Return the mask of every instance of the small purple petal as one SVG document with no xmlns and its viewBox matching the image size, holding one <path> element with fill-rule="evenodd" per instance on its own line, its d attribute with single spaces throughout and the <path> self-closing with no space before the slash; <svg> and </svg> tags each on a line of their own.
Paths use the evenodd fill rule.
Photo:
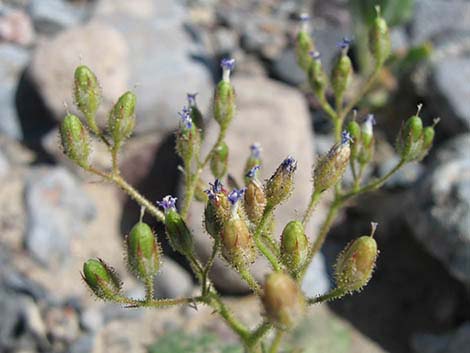
<svg viewBox="0 0 470 353">
<path fill-rule="evenodd" d="M 192 121 L 189 109 L 185 106 L 184 106 L 180 113 L 179 111 L 178 114 L 184 127 L 189 130 L 190 129 L 192 128 Z"/>
<path fill-rule="evenodd" d="M 352 140 L 352 138 L 348 131 L 344 130 L 342 133 L 341 144 L 346 145 L 344 144 L 349 144 Z"/>
<path fill-rule="evenodd" d="M 284 159 L 281 165 L 283 169 L 290 173 L 294 172 L 295 171 L 297 167 L 297 163 L 295 159 L 291 156 L 289 156 L 285 159 Z"/>
<path fill-rule="evenodd" d="M 223 58 L 220 64 L 223 70 L 231 71 L 234 69 L 235 63 L 235 59 L 231 58 Z"/>
<path fill-rule="evenodd" d="M 255 166 L 248 171 L 245 176 L 250 179 L 255 177 L 256 173 L 260 168 L 260 165 L 257 165 Z"/>
<path fill-rule="evenodd" d="M 198 93 L 192 93 L 194 94 L 187 93 L 188 106 L 193 107 L 197 105 L 196 100 L 196 95 L 197 97 Z"/>
<path fill-rule="evenodd" d="M 206 190 L 205 191 L 205 192 L 208 196 L 210 200 L 215 200 L 217 196 L 217 194 L 222 192 L 223 186 L 223 185 L 219 179 L 215 179 L 214 183 L 209 183 L 210 188 Z"/>
<path fill-rule="evenodd" d="M 238 189 L 233 189 L 228 196 L 228 199 L 232 205 L 235 205 L 243 195 L 246 190 L 246 188 L 244 188 L 237 190 Z"/>
<path fill-rule="evenodd" d="M 303 13 L 299 15 L 299 19 L 301 22 L 305 22 L 310 20 L 311 17 L 310 16 L 308 13 Z"/>
<path fill-rule="evenodd" d="M 176 202 L 177 198 L 170 195 L 166 195 L 162 200 L 163 201 L 158 201 L 156 202 L 158 206 L 163 208 L 165 212 L 172 209 L 176 209 Z"/>
<path fill-rule="evenodd" d="M 311 58 L 315 60 L 319 60 L 321 56 L 320 52 L 316 51 L 310 51 L 309 54 Z"/>
<path fill-rule="evenodd" d="M 250 147 L 251 153 L 251 157 L 259 160 L 262 149 L 260 143 L 253 143 Z"/>
<path fill-rule="evenodd" d="M 336 46 L 341 49 L 344 50 L 348 49 L 351 44 L 352 44 L 353 40 L 349 38 L 345 37 L 341 40 L 341 41 L 336 43 Z"/>
<path fill-rule="evenodd" d="M 372 124 L 373 126 L 376 125 L 376 121 L 374 115 L 372 114 L 368 114 L 365 120 L 365 123 Z"/>
</svg>

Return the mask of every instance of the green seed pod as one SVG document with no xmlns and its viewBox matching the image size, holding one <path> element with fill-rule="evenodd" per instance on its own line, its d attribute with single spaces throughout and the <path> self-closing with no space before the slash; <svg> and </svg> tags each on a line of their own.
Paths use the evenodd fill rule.
<svg viewBox="0 0 470 353">
<path fill-rule="evenodd" d="M 361 128 L 358 123 L 354 120 L 350 121 L 347 127 L 347 130 L 352 139 L 350 143 L 350 159 L 354 161 L 357 157 L 361 144 Z"/>
<path fill-rule="evenodd" d="M 235 111 L 235 92 L 233 87 L 230 82 L 230 74 L 234 67 L 235 61 L 234 59 L 223 59 L 221 62 L 221 66 L 223 70 L 223 78 L 218 84 L 215 91 L 214 100 L 214 118 L 219 124 L 222 130 L 226 130 L 232 119 L 234 115 Z"/>
<path fill-rule="evenodd" d="M 266 314 L 270 321 L 277 327 L 281 329 L 289 329 L 294 328 L 295 324 L 299 323 L 306 310 L 306 306 L 305 299 L 296 281 L 287 274 L 279 272 L 275 272 L 268 275 L 264 284 L 262 300 Z"/>
<path fill-rule="evenodd" d="M 176 151 L 181 158 L 185 161 L 191 161 L 193 157 L 199 153 L 201 142 L 201 137 L 198 129 L 194 125 L 189 129 L 181 129 L 176 132 Z"/>
<path fill-rule="evenodd" d="M 246 161 L 244 171 L 244 177 L 245 185 L 249 183 L 251 181 L 251 177 L 247 177 L 248 174 L 254 167 L 263 165 L 262 164 L 261 155 L 261 147 L 259 143 L 253 143 L 250 147 L 250 154 Z"/>
<path fill-rule="evenodd" d="M 126 138 L 129 138 L 133 131 L 135 126 L 135 115 L 136 97 L 134 93 L 128 91 L 122 95 L 114 106 L 109 114 L 108 121 L 108 129 L 114 142 L 114 149 L 118 150 Z"/>
<path fill-rule="evenodd" d="M 423 124 L 421 119 L 418 115 L 422 105 L 419 105 L 417 115 L 410 117 L 402 127 L 398 135 L 396 145 L 397 152 L 398 152 L 402 159 L 409 162 L 417 159 L 421 155 L 423 142 L 422 138 L 423 128 Z"/>
<path fill-rule="evenodd" d="M 342 142 L 334 145 L 326 155 L 320 158 L 315 167 L 313 172 L 314 184 L 314 188 L 315 192 L 322 192 L 337 184 L 340 180 L 345 171 L 350 159 L 351 150 L 349 145 L 351 137 L 346 131 L 343 134 Z"/>
<path fill-rule="evenodd" d="M 221 231 L 222 248 L 224 257 L 234 268 L 239 269 L 244 268 L 256 260 L 256 252 L 253 238 L 249 231 L 247 224 L 239 217 L 236 216 L 231 218 L 223 224 L 222 233 Z"/>
<path fill-rule="evenodd" d="M 372 231 L 370 236 L 362 236 L 348 244 L 344 250 L 338 256 L 335 267 L 335 276 L 337 287 L 347 293 L 347 292 L 360 291 L 369 281 L 372 275 L 378 253 L 377 244 L 373 237 L 377 224 L 372 222 Z"/>
<path fill-rule="evenodd" d="M 82 277 L 83 279 L 96 296 L 102 299 L 107 299 L 111 300 L 120 292 L 122 285 L 117 275 L 113 269 L 100 259 L 89 259 L 84 263 Z"/>
<path fill-rule="evenodd" d="M 289 197 L 293 189 L 293 181 L 294 173 L 297 167 L 297 162 L 293 158 L 289 156 L 280 165 L 272 176 L 268 181 L 265 188 L 265 193 L 267 201 L 267 206 L 272 207 L 276 206 L 282 202 Z"/>
<path fill-rule="evenodd" d="M 204 212 L 204 224 L 205 228 L 209 235 L 210 235 L 215 239 L 219 239 L 222 228 L 221 224 L 217 216 L 217 210 L 215 205 L 214 202 L 213 202 L 209 200 L 206 205 Z"/>
<path fill-rule="evenodd" d="M 266 197 L 263 189 L 261 185 L 257 181 L 252 179 L 248 184 L 244 196 L 244 208 L 249 220 L 255 224 L 258 224 L 263 214 L 264 210 L 266 206 Z"/>
<path fill-rule="evenodd" d="M 89 134 L 82 124 L 79 118 L 72 114 L 67 114 L 62 122 L 60 129 L 61 145 L 62 143 L 63 150 L 67 157 L 83 168 L 87 168 L 89 166 L 90 142 Z"/>
<path fill-rule="evenodd" d="M 297 35 L 295 49 L 296 56 L 299 67 L 305 71 L 309 71 L 308 70 L 312 61 L 312 59 L 309 53 L 314 50 L 314 44 L 311 37 L 308 33 L 304 31 L 300 31 Z"/>
<path fill-rule="evenodd" d="M 127 248 L 127 257 L 130 270 L 138 277 L 143 280 L 150 278 L 156 275 L 158 272 L 160 264 L 160 254 L 157 241 L 154 234 L 149 226 L 143 222 L 139 221 L 131 230 L 126 240 Z"/>
<path fill-rule="evenodd" d="M 373 158 L 374 152 L 375 141 L 373 133 L 373 125 L 375 125 L 375 119 L 373 115 L 369 114 L 366 119 L 362 124 L 361 129 L 361 146 L 360 151 L 357 156 L 358 161 L 362 164 L 366 164 L 370 162 Z"/>
<path fill-rule="evenodd" d="M 380 14 L 380 7 L 376 6 L 377 15 L 373 22 L 369 32 L 369 45 L 371 53 L 375 60 L 377 65 L 379 66 L 383 65 L 386 60 L 389 56 L 391 52 L 391 43 L 390 36 L 387 24 L 385 20 Z"/>
<path fill-rule="evenodd" d="M 327 76 L 323 68 L 320 58 L 320 53 L 316 52 L 311 52 L 310 54 L 312 59 L 310 65 L 308 69 L 308 80 L 311 87 L 314 93 L 318 97 L 324 97 L 327 86 Z"/>
<path fill-rule="evenodd" d="M 290 221 L 285 227 L 281 236 L 281 260 L 291 273 L 295 272 L 303 266 L 308 255 L 308 239 L 305 233 L 302 223 L 298 221 Z"/>
<path fill-rule="evenodd" d="M 170 210 L 166 212 L 165 221 L 165 227 L 166 231 L 170 244 L 174 250 L 184 255 L 191 255 L 194 250 L 193 238 L 189 229 L 179 213 L 174 210 Z"/>
<path fill-rule="evenodd" d="M 338 57 L 332 69 L 331 76 L 331 83 L 335 97 L 337 101 L 342 101 L 345 92 L 351 80 L 352 76 L 352 64 L 347 52 L 349 48 L 351 41 L 345 38 L 339 45 L 342 50 L 341 54 Z"/>
<path fill-rule="evenodd" d="M 101 133 L 96 123 L 95 116 L 101 101 L 101 93 L 98 81 L 94 73 L 86 65 L 81 65 L 76 68 L 74 75 L 74 97 L 76 105 L 78 108 L 84 115 L 87 121 L 90 130 L 97 134 Z"/>
<path fill-rule="evenodd" d="M 220 179 L 226 174 L 229 154 L 229 150 L 227 144 L 222 141 L 219 145 L 215 147 L 210 163 L 210 168 L 212 173 L 214 177 Z"/>
<path fill-rule="evenodd" d="M 434 126 L 428 126 L 423 129 L 422 140 L 422 148 L 420 156 L 419 155 L 418 160 L 422 160 L 429 152 L 433 144 L 435 133 L 435 131 Z"/>
</svg>

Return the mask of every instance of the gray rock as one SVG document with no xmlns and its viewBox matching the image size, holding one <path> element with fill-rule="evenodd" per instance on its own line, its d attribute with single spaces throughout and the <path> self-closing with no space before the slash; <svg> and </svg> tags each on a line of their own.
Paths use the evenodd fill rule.
<svg viewBox="0 0 470 353">
<path fill-rule="evenodd" d="M 137 110 L 138 123 L 136 127 L 136 133 L 146 132 L 153 130 L 167 132 L 176 128 L 178 124 L 177 113 L 186 102 L 186 93 L 199 92 L 198 102 L 202 109 L 206 108 L 212 93 L 212 81 L 210 73 L 204 65 L 205 50 L 185 31 L 186 10 L 179 2 L 168 0 L 155 1 L 147 0 L 140 0 L 131 2 L 124 0 L 104 0 L 99 3 L 96 11 L 95 20 L 102 21 L 116 28 L 124 38 L 129 48 L 129 84 L 136 86 L 134 90 L 138 97 Z"/>
<path fill-rule="evenodd" d="M 30 4 L 28 10 L 34 22 L 34 26 L 39 33 L 50 34 L 54 34 L 63 29 L 72 26 L 77 25 L 84 20 L 86 13 L 86 8 L 83 3 L 82 7 L 63 0 L 33 0 Z"/>
<path fill-rule="evenodd" d="M 255 142 L 260 142 L 263 149 L 263 167 L 261 171 L 261 179 L 267 179 L 287 155 L 291 155 L 299 161 L 295 179 L 295 189 L 291 197 L 276 210 L 276 228 L 273 235 L 276 239 L 285 224 L 292 219 L 298 219 L 307 205 L 312 186 L 311 181 L 311 171 L 314 155 L 313 137 L 311 131 L 309 114 L 303 96 L 298 91 L 287 86 L 262 77 L 234 77 L 233 82 L 237 95 L 237 114 L 228 131 L 226 141 L 230 149 L 229 162 L 231 175 L 240 181 L 246 159 L 249 154 L 249 146 Z M 201 218 L 204 206 L 200 203 L 193 203 L 189 218 L 189 227 L 195 231 L 198 251 L 204 259 L 209 255 L 212 243 L 209 236 L 202 231 Z M 232 292 L 243 291 L 247 288 L 240 280 L 238 274 L 229 268 L 222 260 L 216 261 L 212 277 L 215 283 L 222 288 Z M 254 274 L 260 281 L 269 270 L 268 264 L 260 258 L 251 268 Z M 218 128 L 213 125 L 208 128 L 207 136 L 202 150 L 206 152 L 215 139 Z M 306 233 L 311 236 L 315 234 L 314 230 L 317 223 L 315 218 L 307 228 Z M 207 172 L 202 178 L 206 183 L 213 180 Z M 323 210 L 320 206 L 316 215 L 322 214 Z"/>
<path fill-rule="evenodd" d="M 12 44 L 0 43 L 0 105 L 2 108 L 0 112 L 0 133 L 6 134 L 8 136 L 17 139 L 22 139 L 22 132 L 15 105 L 15 97 L 18 81 L 29 59 L 29 52 L 25 49 Z"/>
<path fill-rule="evenodd" d="M 304 71 L 298 66 L 294 49 L 291 48 L 286 50 L 273 62 L 272 69 L 274 76 L 282 81 L 292 85 L 298 85 L 306 81 L 306 75 Z"/>
<path fill-rule="evenodd" d="M 7 175 L 10 169 L 10 164 L 8 160 L 1 150 L 0 151 L 0 179 L 1 179 Z"/>
<path fill-rule="evenodd" d="M 459 353 L 467 351 L 470 346 L 470 322 L 466 322 L 454 331 L 453 332 L 441 335 L 429 334 L 417 334 L 412 337 L 412 344 L 413 350 L 417 353 Z"/>
<path fill-rule="evenodd" d="M 191 275 L 182 268 L 174 261 L 167 257 L 162 260 L 161 268 L 154 281 L 154 286 L 155 296 L 158 298 L 169 298 L 182 297 L 190 294 L 194 286 L 192 280 Z"/>
<path fill-rule="evenodd" d="M 445 153 L 446 145 L 437 153 L 448 156 L 444 161 L 438 162 L 420 184 L 412 203 L 406 209 L 406 218 L 415 236 L 422 242 L 426 249 L 443 263 L 452 275 L 470 287 L 470 156 L 453 156 L 449 153 Z M 465 134 L 460 139 L 470 139 L 470 134 Z M 455 148 L 455 142 L 450 147 Z"/>
<path fill-rule="evenodd" d="M 460 57 L 451 57 L 444 60 L 437 61 L 434 65 L 432 72 L 431 85 L 429 92 L 433 98 L 433 104 L 443 117 L 440 123 L 440 128 L 444 129 L 451 134 L 457 134 L 466 131 L 470 131 L 470 102 L 468 98 L 470 95 L 470 88 L 468 84 L 470 77 L 470 56 L 462 56 Z"/>
<path fill-rule="evenodd" d="M 318 253 L 314 258 L 311 264 L 308 268 L 303 281 L 302 285 L 302 289 L 305 295 L 309 297 L 313 297 L 324 294 L 329 290 L 331 286 L 330 281 L 328 277 L 324 258 L 322 253 Z"/>
<path fill-rule="evenodd" d="M 86 334 L 88 335 L 83 335 L 79 337 L 76 341 L 72 343 L 69 349 L 69 353 L 89 353 L 93 352 L 95 344 L 95 339 L 96 337 L 92 334 Z"/>
<path fill-rule="evenodd" d="M 424 171 L 424 167 L 419 163 L 409 163 L 404 166 L 397 172 L 388 179 L 384 186 L 388 188 L 403 187 L 409 187 L 420 178 Z M 378 177 L 382 177 L 386 175 L 391 169 L 397 165 L 400 159 L 397 154 L 393 154 L 378 165 Z"/>
<path fill-rule="evenodd" d="M 53 168 L 40 168 L 32 170 L 27 181 L 25 191 L 25 199 L 28 218 L 28 225 L 25 238 L 25 245 L 32 255 L 43 265 L 52 266 L 64 264 L 70 255 L 70 247 L 73 237 L 80 236 L 85 229 L 85 225 L 94 217 L 95 209 L 93 204 L 83 191 L 74 177 L 66 170 L 60 167 Z"/>
<path fill-rule="evenodd" d="M 81 313 L 80 318 L 80 325 L 86 330 L 93 333 L 97 331 L 102 327 L 104 323 L 104 319 L 103 315 L 101 311 L 98 307 L 94 306 L 93 307 L 87 308 Z"/>
</svg>

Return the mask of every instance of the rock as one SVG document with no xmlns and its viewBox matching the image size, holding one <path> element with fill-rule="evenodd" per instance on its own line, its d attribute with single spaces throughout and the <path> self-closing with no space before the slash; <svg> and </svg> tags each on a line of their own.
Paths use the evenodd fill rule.
<svg viewBox="0 0 470 353">
<path fill-rule="evenodd" d="M 75 310 L 67 306 L 63 307 L 58 306 L 56 307 L 50 307 L 44 315 L 46 326 L 48 331 L 48 335 L 53 343 L 55 347 L 64 346 L 69 346 L 72 342 L 76 340 L 80 333 L 79 320 L 78 316 Z"/>
<path fill-rule="evenodd" d="M 85 225 L 95 217 L 95 207 L 81 189 L 79 184 L 71 174 L 61 167 L 54 168 L 41 168 L 33 169 L 28 177 L 25 192 L 25 199 L 28 216 L 28 225 L 25 237 L 25 243 L 28 250 L 40 263 L 51 267 L 64 264 L 70 254 L 70 243 L 72 238 L 80 235 L 85 229 Z"/>
<path fill-rule="evenodd" d="M 432 169 L 421 182 L 412 203 L 406 208 L 406 218 L 416 238 L 421 241 L 426 249 L 443 263 L 450 273 L 470 288 L 470 159 L 468 155 L 461 155 L 466 153 L 470 134 L 464 134 L 456 141 L 467 141 L 460 146 L 462 152 L 453 156 L 444 145 L 436 154 L 447 157 L 443 160 L 438 160 Z M 456 145 L 454 141 L 450 141 L 450 150 L 455 149 Z"/>
<path fill-rule="evenodd" d="M 18 10 L 12 10 L 2 14 L 0 18 L 0 39 L 17 44 L 25 46 L 32 44 L 35 38 L 35 34 L 33 26 L 30 18 L 24 11 Z"/>
<path fill-rule="evenodd" d="M 458 353 L 466 351 L 470 345 L 470 322 L 466 322 L 454 331 L 453 332 L 441 335 L 431 334 L 416 334 L 412 340 L 412 345 L 414 352 L 419 353 Z"/>
<path fill-rule="evenodd" d="M 191 275 L 187 272 L 174 261 L 167 257 L 162 260 L 162 264 L 158 274 L 154 280 L 154 286 L 155 296 L 158 298 L 169 298 L 184 297 L 191 293 L 193 286 Z"/>
<path fill-rule="evenodd" d="M 276 210 L 277 225 L 274 233 L 275 239 L 279 235 L 284 225 L 292 219 L 297 219 L 307 206 L 312 187 L 311 182 L 311 170 L 314 155 L 313 138 L 310 126 L 309 114 L 302 95 L 297 91 L 274 81 L 261 77 L 234 77 L 233 84 L 237 93 L 236 103 L 237 107 L 237 113 L 228 131 L 226 141 L 230 149 L 229 165 L 231 174 L 240 182 L 246 158 L 249 154 L 249 146 L 255 142 L 260 142 L 263 149 L 263 167 L 261 171 L 262 179 L 269 178 L 274 171 L 286 156 L 291 155 L 299 161 L 295 179 L 295 189 L 290 199 Z M 194 202 L 189 217 L 189 227 L 195 231 L 197 248 L 202 257 L 208 257 L 212 242 L 209 236 L 202 231 L 201 225 L 203 210 L 203 204 Z M 239 280 L 239 276 L 221 261 L 217 261 L 211 276 L 218 287 L 231 292 L 242 291 L 246 289 L 243 283 Z M 218 129 L 214 124 L 208 128 L 207 137 L 203 145 L 203 151 L 207 151 L 215 139 Z M 266 263 L 260 260 L 251 268 L 257 278 L 262 279 L 268 270 Z M 312 222 L 305 232 L 311 237 L 314 233 L 316 222 Z M 213 180 L 207 173 L 202 176 L 206 183 Z M 318 207 L 317 215 L 322 213 L 322 207 Z"/>
<path fill-rule="evenodd" d="M 385 188 L 408 187 L 410 186 L 415 182 L 421 177 L 424 172 L 424 167 L 419 163 L 408 163 L 392 176 L 390 177 L 384 185 Z M 389 171 L 399 163 L 400 158 L 394 152 L 392 155 L 386 158 L 381 159 L 383 162 L 378 165 L 378 177 L 382 177 L 386 175 Z"/>
<path fill-rule="evenodd" d="M 22 139 L 22 132 L 15 105 L 15 98 L 18 81 L 26 64 L 29 59 L 29 54 L 27 50 L 18 46 L 12 44 L 0 43 L 0 105 L 2 108 L 0 112 L 0 132 L 12 138 L 18 139 Z"/>
<path fill-rule="evenodd" d="M 4 151 L 0 150 L 0 179 L 4 178 L 8 173 L 10 168 L 10 164 L 8 160 L 3 153 L 3 152 Z"/>
<path fill-rule="evenodd" d="M 49 35 L 54 34 L 68 27 L 77 25 L 85 19 L 86 11 L 85 4 L 80 5 L 61 0 L 33 0 L 30 4 L 28 9 L 30 15 L 34 22 L 34 25 L 38 32 Z"/>
<path fill-rule="evenodd" d="M 470 131 L 470 102 L 468 98 L 470 95 L 470 88 L 468 84 L 470 77 L 470 56 L 461 56 L 459 57 L 448 57 L 444 60 L 438 61 L 434 64 L 432 72 L 431 83 L 429 90 L 429 94 L 433 99 L 432 104 L 442 117 L 439 127 L 445 130 L 448 134 L 455 135 L 465 131 Z"/>
<path fill-rule="evenodd" d="M 301 84 L 306 81 L 306 75 L 304 71 L 298 66 L 294 49 L 287 49 L 274 61 L 272 67 L 272 71 L 275 77 L 282 81 L 294 86 Z"/>
<path fill-rule="evenodd" d="M 93 352 L 93 350 L 95 343 L 95 336 L 91 334 L 87 335 L 83 335 L 78 338 L 71 346 L 69 350 L 70 353 L 89 353 Z"/>
<path fill-rule="evenodd" d="M 111 25 L 119 31 L 127 43 L 130 52 L 129 61 L 129 85 L 136 85 L 134 90 L 138 98 L 136 112 L 138 119 L 136 133 L 144 133 L 154 130 L 167 132 L 176 128 L 178 124 L 177 113 L 186 102 L 186 94 L 198 92 L 198 102 L 202 109 L 205 109 L 212 94 L 212 83 L 210 72 L 206 69 L 205 52 L 196 40 L 185 31 L 184 22 L 187 16 L 185 8 L 178 2 L 170 0 L 153 1 L 149 0 L 140 0 L 130 3 L 126 0 L 102 0 L 98 5 L 96 10 L 95 19 Z"/>
<path fill-rule="evenodd" d="M 302 283 L 302 289 L 305 295 L 309 297 L 313 297 L 324 294 L 330 289 L 330 280 L 328 279 L 327 272 L 325 264 L 325 260 L 322 253 L 318 253 L 314 258 L 311 264 L 308 268 L 305 275 L 304 279 Z"/>
<path fill-rule="evenodd" d="M 29 70 L 30 75 L 46 105 L 50 109 L 57 120 L 61 122 L 66 110 L 64 103 L 70 111 L 75 111 L 72 98 L 73 76 L 75 68 L 82 63 L 86 64 L 94 71 L 98 78 L 101 86 L 103 95 L 102 102 L 98 115 L 98 120 L 103 124 L 107 114 L 119 96 L 128 89 L 129 70 L 128 65 L 128 47 L 122 35 L 111 26 L 95 22 L 91 22 L 83 26 L 78 26 L 62 32 L 53 38 L 40 41 L 35 50 Z"/>
<path fill-rule="evenodd" d="M 81 313 L 80 318 L 80 325 L 86 330 L 93 333 L 99 330 L 103 326 L 104 322 L 104 318 L 102 312 L 96 306 L 92 306 L 94 307 L 87 308 Z"/>
</svg>

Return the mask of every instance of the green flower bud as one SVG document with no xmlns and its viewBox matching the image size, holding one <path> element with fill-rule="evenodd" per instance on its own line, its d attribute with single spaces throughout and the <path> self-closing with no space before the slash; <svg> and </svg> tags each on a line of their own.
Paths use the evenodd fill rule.
<svg viewBox="0 0 470 353">
<path fill-rule="evenodd" d="M 366 119 L 362 124 L 361 129 L 361 146 L 360 151 L 357 156 L 358 161 L 362 164 L 367 164 L 373 159 L 375 141 L 373 133 L 373 125 L 375 125 L 375 119 L 373 115 L 369 114 Z"/>
<path fill-rule="evenodd" d="M 301 22 L 301 26 L 300 30 L 297 35 L 296 40 L 295 47 L 295 51 L 298 65 L 305 71 L 308 71 L 312 59 L 309 53 L 314 50 L 314 43 L 311 37 L 308 32 L 308 26 L 309 16 L 305 14 L 300 17 Z"/>
<path fill-rule="evenodd" d="M 268 275 L 264 284 L 262 300 L 266 314 L 270 321 L 277 327 L 281 329 L 292 329 L 296 323 L 298 323 L 304 314 L 306 309 L 305 300 L 304 296 L 299 287 L 298 283 L 287 274 L 279 272 L 275 272 Z"/>
<path fill-rule="evenodd" d="M 290 155 L 280 165 L 272 176 L 268 181 L 265 188 L 265 193 L 268 207 L 273 207 L 279 204 L 289 197 L 293 189 L 293 181 L 294 173 L 297 167 L 297 163 Z"/>
<path fill-rule="evenodd" d="M 422 152 L 419 159 L 423 159 L 428 153 L 432 146 L 435 134 L 435 130 L 433 126 L 428 126 L 423 129 L 423 135 Z"/>
<path fill-rule="evenodd" d="M 251 180 L 248 184 L 244 196 L 244 208 L 249 220 L 255 224 L 258 224 L 263 214 L 264 210 L 266 206 L 266 197 L 264 191 L 262 187 L 257 180 Z"/>
<path fill-rule="evenodd" d="M 357 157 L 361 144 L 361 128 L 358 123 L 354 120 L 350 121 L 347 127 L 347 130 L 352 139 L 350 143 L 350 151 L 351 149 L 350 158 L 351 160 L 355 160 Z"/>
<path fill-rule="evenodd" d="M 308 255 L 308 239 L 305 233 L 302 223 L 298 221 L 290 221 L 285 227 L 281 236 L 281 260 L 285 266 L 289 269 L 289 272 L 294 273 L 303 266 Z"/>
<path fill-rule="evenodd" d="M 255 261 L 257 255 L 253 238 L 249 231 L 247 224 L 238 216 L 234 216 L 224 223 L 221 234 L 222 246 L 222 250 L 224 257 L 234 268 L 239 269 L 244 268 Z"/>
<path fill-rule="evenodd" d="M 380 7 L 376 6 L 377 15 L 373 22 L 369 32 L 369 42 L 370 50 L 376 62 L 376 65 L 380 66 L 383 65 L 386 60 L 389 56 L 391 51 L 391 43 L 390 36 L 387 24 L 385 20 L 380 14 Z"/>
<path fill-rule="evenodd" d="M 62 122 L 60 129 L 61 145 L 62 143 L 63 150 L 67 157 L 85 169 L 89 166 L 90 142 L 89 134 L 82 124 L 79 118 L 72 114 L 67 114 Z"/>
<path fill-rule="evenodd" d="M 219 239 L 222 228 L 221 224 L 217 215 L 217 209 L 214 203 L 210 199 L 206 205 L 204 212 L 204 222 L 205 228 L 209 235 L 210 235 L 215 239 Z"/>
<path fill-rule="evenodd" d="M 215 147 L 210 163 L 210 167 L 211 171 L 215 178 L 220 179 L 226 174 L 229 154 L 229 150 L 227 145 L 225 142 L 221 142 L 218 146 Z"/>
<path fill-rule="evenodd" d="M 122 95 L 114 106 L 109 114 L 108 121 L 108 129 L 114 142 L 114 149 L 118 150 L 126 138 L 129 138 L 133 131 L 136 122 L 135 117 L 136 95 L 129 91 Z"/>
<path fill-rule="evenodd" d="M 100 132 L 95 120 L 95 116 L 101 101 L 101 94 L 98 81 L 94 73 L 86 65 L 82 65 L 77 67 L 74 74 L 74 96 L 75 102 L 78 108 L 84 115 L 87 121 L 89 127 L 94 133 L 99 134 Z"/>
<path fill-rule="evenodd" d="M 191 233 L 182 217 L 176 210 L 176 198 L 166 195 L 162 201 L 157 202 L 157 204 L 164 209 L 165 215 L 165 228 L 170 244 L 174 250 L 186 256 L 193 254 L 194 249 L 193 238 Z"/>
<path fill-rule="evenodd" d="M 250 171 L 256 166 L 260 166 L 262 165 L 261 154 L 261 147 L 259 143 L 253 143 L 250 147 L 250 154 L 246 161 L 244 171 L 244 178 L 245 184 L 248 184 L 251 180 L 251 178 L 247 176 Z"/>
<path fill-rule="evenodd" d="M 332 69 L 331 76 L 331 83 L 333 90 L 335 96 L 337 100 L 341 101 L 348 86 L 351 80 L 352 76 L 352 64 L 350 59 L 347 53 L 351 41 L 345 37 L 338 45 L 342 50 L 335 63 Z"/>
<path fill-rule="evenodd" d="M 208 197 L 208 202 L 205 209 L 205 216 L 204 221 L 206 230 L 214 239 L 218 239 L 222 230 L 222 226 L 230 217 L 232 212 L 230 202 L 227 196 L 227 193 L 222 184 L 217 178 L 213 184 L 210 183 L 210 188 L 204 191 Z"/>
<path fill-rule="evenodd" d="M 156 275 L 158 272 L 160 264 L 160 253 L 156 239 L 154 234 L 149 226 L 143 222 L 139 221 L 131 230 L 126 240 L 127 246 L 127 255 L 129 268 L 136 276 L 143 280 Z"/>
<path fill-rule="evenodd" d="M 197 129 L 201 131 L 201 136 L 204 129 L 204 119 L 202 114 L 197 105 L 196 100 L 197 93 L 191 94 L 188 93 L 187 96 L 189 108 L 190 116 L 191 120 L 193 121 L 196 126 Z"/>
<path fill-rule="evenodd" d="M 214 118 L 219 124 L 222 130 L 226 130 L 234 115 L 235 111 L 235 92 L 233 87 L 230 82 L 230 74 L 234 67 L 234 59 L 223 59 L 221 62 L 221 66 L 223 70 L 223 78 L 218 84 L 215 91 L 214 100 Z"/>
<path fill-rule="evenodd" d="M 100 259 L 91 259 L 84 262 L 82 277 L 83 279 L 96 296 L 102 299 L 113 299 L 120 292 L 122 285 L 115 271 L 103 261 Z"/>
<path fill-rule="evenodd" d="M 377 224 L 372 222 L 372 233 L 368 236 L 362 236 L 348 244 L 344 250 L 338 256 L 335 267 L 335 275 L 337 287 L 346 293 L 348 292 L 359 291 L 368 283 L 372 275 L 378 253 L 377 244 L 373 237 Z"/>
<path fill-rule="evenodd" d="M 350 159 L 351 150 L 350 147 L 350 142 L 351 138 L 348 132 L 344 131 L 343 134 L 342 142 L 334 145 L 326 155 L 320 158 L 315 167 L 313 172 L 314 184 L 314 188 L 315 192 L 322 192 L 337 184 L 340 180 L 345 171 Z"/>
<path fill-rule="evenodd" d="M 396 147 L 397 151 L 403 160 L 410 162 L 418 159 L 421 154 L 422 150 L 423 142 L 422 138 L 423 128 L 423 124 L 421 119 L 418 115 L 420 110 L 422 106 L 419 104 L 417 114 L 409 118 L 406 122 L 401 128 L 397 138 Z"/>
<path fill-rule="evenodd" d="M 322 97 L 325 95 L 325 91 L 327 86 L 327 76 L 323 68 L 320 58 L 320 52 L 311 52 L 310 54 L 312 59 L 310 65 L 308 69 L 308 80 L 311 87 L 314 93 L 318 97 Z"/>
</svg>

